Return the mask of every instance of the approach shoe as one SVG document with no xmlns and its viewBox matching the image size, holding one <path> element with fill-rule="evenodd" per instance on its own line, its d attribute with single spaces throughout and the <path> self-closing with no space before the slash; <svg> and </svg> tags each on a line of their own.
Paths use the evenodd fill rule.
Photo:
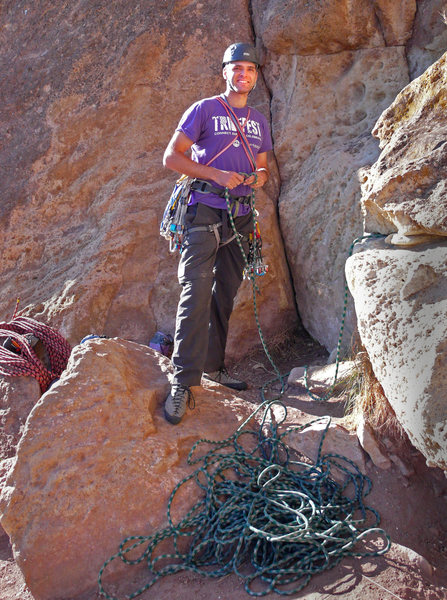
<svg viewBox="0 0 447 600">
<path fill-rule="evenodd" d="M 204 378 L 213 381 L 230 388 L 241 391 L 247 389 L 247 383 L 243 381 L 239 380 L 235 378 L 230 375 L 225 367 L 223 367 L 217 371 L 202 374 Z"/>
<path fill-rule="evenodd" d="M 187 406 L 192 409 L 194 408 L 194 398 L 189 388 L 189 387 L 178 384 L 174 384 L 171 388 L 171 391 L 166 399 L 164 407 L 164 412 L 166 420 L 172 424 L 176 425 L 180 422 L 186 411 Z"/>
</svg>

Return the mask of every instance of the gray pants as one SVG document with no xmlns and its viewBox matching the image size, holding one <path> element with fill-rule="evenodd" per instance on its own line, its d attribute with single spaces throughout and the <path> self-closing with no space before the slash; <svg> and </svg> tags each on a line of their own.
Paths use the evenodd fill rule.
<svg viewBox="0 0 447 600">
<path fill-rule="evenodd" d="M 172 363 L 174 368 L 173 382 L 187 386 L 200 385 L 202 373 L 216 371 L 224 365 L 225 352 L 228 330 L 228 322 L 232 312 L 234 300 L 242 279 L 244 261 L 236 239 L 225 245 L 220 245 L 214 231 L 194 228 L 223 223 L 217 230 L 223 244 L 233 234 L 226 210 L 218 210 L 199 203 L 188 208 L 187 225 L 192 231 L 187 233 L 178 268 L 178 278 L 182 288 L 178 306 Z M 241 240 L 246 255 L 248 251 L 248 233 L 253 232 L 253 218 L 251 213 L 234 219 L 236 228 L 245 237 Z"/>
</svg>

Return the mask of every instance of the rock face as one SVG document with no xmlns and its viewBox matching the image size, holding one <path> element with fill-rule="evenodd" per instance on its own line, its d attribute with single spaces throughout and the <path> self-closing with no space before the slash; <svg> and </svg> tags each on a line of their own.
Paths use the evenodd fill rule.
<svg viewBox="0 0 447 600">
<path fill-rule="evenodd" d="M 378 155 L 377 143 L 369 134 L 379 115 L 409 81 L 404 45 L 410 35 L 416 7 L 415 2 L 330 2 L 320 3 L 296 2 L 293 6 L 272 0 L 255 1 L 254 23 L 266 49 L 265 77 L 272 94 L 272 125 L 282 185 L 279 206 L 281 228 L 291 269 L 298 308 L 306 329 L 330 351 L 337 345 L 343 309 L 344 287 L 344 265 L 352 240 L 361 234 L 360 187 L 357 172 L 360 167 L 374 162 Z M 350 303 L 345 328 L 344 348 L 349 347 L 356 317 Z"/>
<path fill-rule="evenodd" d="M 75 9 L 68 5 L 55 9 L 45 0 L 39 0 L 26 8 L 11 5 L 2 15 L 2 55 L 5 97 L 1 120 L 7 124 L 7 143 L 3 149 L 2 164 L 6 165 L 2 182 L 1 231 L 2 265 L 0 269 L 0 311 L 8 315 L 18 294 L 25 312 L 54 326 L 74 345 L 91 332 L 147 343 L 157 329 L 172 334 L 179 291 L 176 274 L 177 256 L 169 255 L 167 242 L 159 236 L 157 227 L 177 176 L 162 167 L 162 154 L 184 110 L 197 99 L 224 91 L 220 68 L 224 48 L 235 39 L 250 39 L 252 35 L 248 3 L 231 0 L 222 11 L 219 3 L 170 2 L 168 6 L 152 0 L 143 4 L 120 2 L 104 5 L 100 2 L 83 3 Z M 263 293 L 257 302 L 266 332 L 291 329 L 297 318 L 276 215 L 276 202 L 279 186 L 275 163 L 272 158 L 274 176 L 268 190 L 257 199 L 266 261 L 270 265 L 269 275 L 260 283 Z M 228 352 L 236 356 L 259 343 L 250 292 L 247 285 L 240 296 Z M 261 81 L 252 103 L 269 116 L 269 95 Z M 224 32 L 217 45 L 214 31 Z"/>
<path fill-rule="evenodd" d="M 365 179 L 362 201 L 366 230 L 392 234 L 384 241 L 371 241 L 359 247 L 359 251 L 348 260 L 346 267 L 347 278 L 355 301 L 360 336 L 368 352 L 375 374 L 396 414 L 415 446 L 424 454 L 428 463 L 447 470 L 447 409 L 445 404 L 447 356 L 447 329 L 445 319 L 447 307 L 447 207 L 442 191 L 445 177 L 445 81 L 446 59 L 446 55 L 400 93 L 394 103 L 383 113 L 374 130 L 380 140 L 382 152 L 377 162 L 363 174 Z"/>
<path fill-rule="evenodd" d="M 301 55 L 320 54 L 334 54 L 341 51 L 392 45 L 404 45 L 411 35 L 411 30 L 416 9 L 416 0 L 411 0 L 404 2 L 389 0 L 358 0 L 354 5 L 348 0 L 327 0 L 323 3 L 298 0 L 291 5 L 284 4 L 281 0 L 254 0 L 254 18 L 257 29 L 263 31 L 263 42 L 268 49 L 278 54 L 297 54 Z"/>
<path fill-rule="evenodd" d="M 417 78 L 431 65 L 438 60 L 445 51 L 447 47 L 447 29 L 441 15 L 446 11 L 445 0 L 418 0 L 417 5 L 417 12 L 415 17 L 412 35 L 407 47 L 407 53 L 411 79 Z"/>
<path fill-rule="evenodd" d="M 447 242 L 437 245 L 423 245 L 412 248 L 392 248 L 381 242 L 373 242 L 347 261 L 347 276 L 351 292 L 354 296 L 360 336 L 370 358 L 373 369 L 384 390 L 386 396 L 413 444 L 423 453 L 429 463 L 447 471 L 447 408 L 445 403 L 447 356 L 447 328 L 445 318 L 447 307 Z"/>
<path fill-rule="evenodd" d="M 178 0 L 165 4 L 150 0 L 144 3 L 116 2 L 105 6 L 98 0 L 55 8 L 46 0 L 38 0 L 30 6 L 12 5 L 2 13 L 1 46 L 5 95 L 0 117 L 6 125 L 6 143 L 2 148 L 2 201 L 0 210 L 2 262 L 0 269 L 0 311 L 7 315 L 19 293 L 25 312 L 54 326 L 73 344 L 91 332 L 147 343 L 157 329 L 172 334 L 179 289 L 176 278 L 177 257 L 169 255 L 166 242 L 158 236 L 158 225 L 176 176 L 161 167 L 162 153 L 184 109 L 197 99 L 223 90 L 220 68 L 224 48 L 234 40 L 255 40 L 264 59 L 263 78 L 250 101 L 271 117 L 276 156 L 271 157 L 272 182 L 258 198 L 265 259 L 271 269 L 260 283 L 259 314 L 266 337 L 292 329 L 297 319 L 294 296 L 305 328 L 331 351 L 337 345 L 344 295 L 343 266 L 351 241 L 361 233 L 360 186 L 356 170 L 375 161 L 380 150 L 369 132 L 380 114 L 409 80 L 407 52 L 410 57 L 411 77 L 439 53 L 445 34 L 440 14 L 442 0 L 375 0 L 284 3 L 278 0 L 228 1 L 224 10 L 217 0 L 201 3 Z M 245 284 L 238 297 L 229 337 L 228 356 L 235 359 L 259 343 L 250 288 Z M 353 306 L 349 304 L 345 330 L 345 348 L 356 325 Z"/>
</svg>

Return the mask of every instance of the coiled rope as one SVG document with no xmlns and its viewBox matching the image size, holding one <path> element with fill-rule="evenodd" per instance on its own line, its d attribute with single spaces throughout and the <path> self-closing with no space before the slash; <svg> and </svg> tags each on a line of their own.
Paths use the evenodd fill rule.
<svg viewBox="0 0 447 600">
<path fill-rule="evenodd" d="M 18 376 L 32 376 L 39 382 L 42 394 L 46 391 L 53 380 L 57 379 L 66 367 L 72 348 L 60 333 L 50 327 L 31 318 L 23 316 L 14 317 L 10 322 L 0 322 L 0 337 L 10 337 L 19 346 L 19 354 L 0 346 L 0 374 L 7 377 Z M 38 357 L 25 334 L 32 334 L 42 342 L 47 352 L 50 365 L 48 370 Z"/>
<path fill-rule="evenodd" d="M 116 554 L 109 558 L 100 570 L 98 581 L 100 593 L 109 600 L 119 600 L 105 591 L 103 577 L 107 566 L 118 558 L 127 565 L 146 564 L 151 577 L 145 585 L 127 596 L 129 600 L 143 593 L 162 577 L 182 571 L 188 571 L 216 579 L 233 572 L 241 579 L 248 595 L 263 596 L 271 592 L 290 596 L 305 587 L 312 576 L 332 567 L 348 556 L 364 557 L 381 555 L 389 550 L 391 542 L 385 531 L 378 527 L 380 518 L 376 510 L 365 505 L 364 499 L 371 489 L 371 482 L 352 461 L 338 454 L 322 454 L 323 441 L 330 423 L 330 417 L 319 418 L 309 423 L 280 430 L 287 416 L 286 407 L 279 400 L 261 404 L 231 437 L 221 441 L 200 440 L 193 445 L 188 457 L 188 464 L 199 466 L 175 487 L 169 499 L 167 511 L 168 527 L 148 536 L 130 536 L 123 540 Z M 287 444 L 287 435 L 305 430 L 311 424 L 324 419 L 326 423 L 314 463 L 304 462 Z M 179 491 L 186 487 L 186 493 L 192 498 L 191 484 L 200 496 L 184 518 L 175 523 L 172 514 L 172 506 Z M 262 410 L 263 414 L 258 431 L 245 427 Z M 282 419 L 274 415 L 273 406 L 282 409 Z M 165 551 L 167 541 L 173 551 L 161 554 L 160 543 Z M 339 483 L 341 473 L 344 481 Z"/>
</svg>

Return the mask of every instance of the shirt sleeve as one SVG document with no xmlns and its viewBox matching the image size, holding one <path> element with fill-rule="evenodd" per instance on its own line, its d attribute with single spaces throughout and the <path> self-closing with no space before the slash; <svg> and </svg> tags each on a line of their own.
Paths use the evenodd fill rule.
<svg viewBox="0 0 447 600">
<path fill-rule="evenodd" d="M 182 131 L 194 144 L 199 139 L 203 128 L 202 125 L 202 111 L 199 101 L 185 111 L 175 131 Z"/>
</svg>

